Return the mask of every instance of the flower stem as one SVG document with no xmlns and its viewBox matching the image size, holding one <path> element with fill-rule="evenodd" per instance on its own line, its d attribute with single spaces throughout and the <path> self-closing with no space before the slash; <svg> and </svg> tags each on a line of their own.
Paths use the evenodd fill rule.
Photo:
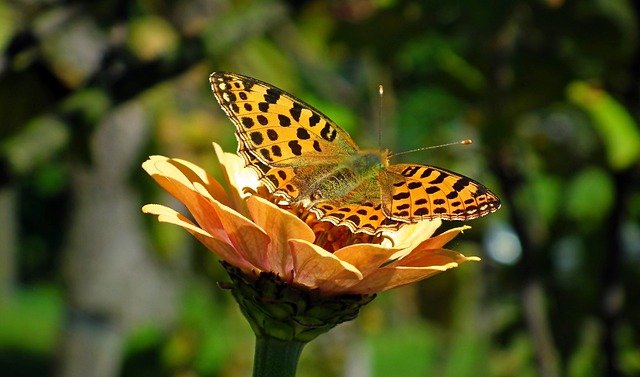
<svg viewBox="0 0 640 377">
<path fill-rule="evenodd" d="M 257 337 L 256 341 L 254 365 L 253 377 L 295 377 L 299 357 L 306 343 L 293 340 L 286 341 L 268 337 Z"/>
</svg>

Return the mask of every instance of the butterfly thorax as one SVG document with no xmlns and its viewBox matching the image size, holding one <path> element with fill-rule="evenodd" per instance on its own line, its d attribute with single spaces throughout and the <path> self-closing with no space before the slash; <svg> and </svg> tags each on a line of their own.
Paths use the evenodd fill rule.
<svg viewBox="0 0 640 377">
<path fill-rule="evenodd" d="M 376 186 L 379 173 L 388 165 L 389 152 L 385 150 L 364 150 L 358 151 L 348 158 L 337 164 L 331 164 L 313 167 L 314 172 L 310 183 L 299 198 L 310 200 L 304 205 L 315 204 L 339 199 L 343 202 L 346 197 L 354 202 L 379 198 L 379 188 L 369 186 Z M 304 177 L 307 167 L 299 167 L 299 171 Z"/>
</svg>

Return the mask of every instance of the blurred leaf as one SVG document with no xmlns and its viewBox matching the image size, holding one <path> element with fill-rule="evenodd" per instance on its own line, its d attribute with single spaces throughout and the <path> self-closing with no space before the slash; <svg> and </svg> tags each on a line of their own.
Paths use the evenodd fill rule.
<svg viewBox="0 0 640 377">
<path fill-rule="evenodd" d="M 534 357 L 534 349 L 531 338 L 525 332 L 518 332 L 505 346 L 498 349 L 494 348 L 488 358 L 490 365 L 490 373 L 486 373 L 487 375 L 505 377 L 517 376 L 520 377 L 536 377 L 538 374 L 531 361 Z M 472 372 L 465 375 L 473 375 Z"/>
<path fill-rule="evenodd" d="M 84 122 L 79 122 L 80 124 L 93 125 L 99 122 L 105 114 L 110 108 L 111 104 L 110 99 L 104 91 L 93 88 L 80 90 L 73 93 L 65 100 L 62 106 L 63 110 L 68 113 L 75 112 L 82 114 Z M 87 132 L 91 130 L 83 130 Z"/>
<path fill-rule="evenodd" d="M 614 188 L 610 177 L 607 173 L 600 169 L 595 167 L 590 167 L 578 173 L 568 187 L 566 193 L 566 210 L 569 216 L 581 224 L 587 225 L 592 223 L 598 224 L 608 213 L 614 200 Z"/>
<path fill-rule="evenodd" d="M 16 293 L 15 299 L 0 307 L 0 347 L 11 346 L 40 353 L 53 354 L 58 340 L 58 335 L 61 329 L 63 320 L 63 310 L 64 304 L 60 292 L 50 287 L 39 286 L 26 290 L 21 290 Z"/>
<path fill-rule="evenodd" d="M 10 162 L 13 170 L 19 174 L 27 174 L 49 159 L 67 145 L 69 140 L 69 134 L 65 124 L 55 117 L 48 116 L 34 119 L 22 129 L 20 133 L 0 143 L 0 150 Z"/>
<path fill-rule="evenodd" d="M 10 41 L 14 34 L 20 27 L 20 14 L 15 9 L 10 6 L 9 2 L 0 2 L 0 51 L 4 51 L 7 45 Z"/>
<path fill-rule="evenodd" d="M 382 328 L 382 331 L 371 337 L 373 352 L 374 376 L 385 377 L 391 376 L 418 377 L 433 375 L 436 361 L 441 351 L 438 345 L 438 339 L 442 340 L 426 327 L 417 323 L 410 323 L 402 326 Z"/>
<path fill-rule="evenodd" d="M 107 38 L 94 20 L 87 15 L 75 17 L 72 8 L 55 7 L 36 19 L 36 29 L 43 39 L 42 46 L 42 52 L 48 64 L 52 67 L 57 78 L 61 80 L 68 86 L 74 88 L 81 87 L 89 77 L 98 70 L 107 48 L 108 42 Z"/>
<path fill-rule="evenodd" d="M 640 127 L 626 108 L 602 89 L 590 85 L 581 81 L 576 81 L 568 85 L 567 92 L 569 99 L 582 108 L 591 116 L 594 126 L 603 140 L 606 150 L 609 165 L 616 170 L 623 170 L 638 162 L 640 158 Z"/>
<path fill-rule="evenodd" d="M 478 334 L 474 334 L 470 332 L 466 332 L 457 334 L 454 342 L 451 347 L 451 351 L 447 353 L 447 363 L 445 377 L 480 376 L 484 376 L 489 375 L 489 370 L 483 368 L 486 364 L 488 358 L 487 345 L 479 338 Z"/>
<path fill-rule="evenodd" d="M 582 327 L 580 334 L 580 339 L 577 350 L 572 355 L 568 362 L 568 377 L 594 377 L 600 375 L 598 368 L 594 368 L 594 360 L 598 360 L 599 347 L 601 340 L 601 334 L 596 324 L 592 320 L 586 322 Z"/>
<path fill-rule="evenodd" d="M 540 174 L 530 181 L 532 185 L 531 187 L 534 199 L 536 211 L 543 216 L 547 223 L 551 223 L 555 218 L 561 208 L 562 194 L 563 184 L 559 178 L 549 175 Z"/>
<path fill-rule="evenodd" d="M 130 23 L 127 43 L 131 51 L 139 57 L 143 61 L 153 60 L 169 54 L 178 49 L 177 42 L 180 40 L 178 34 L 170 23 L 166 19 L 151 15 L 139 18 Z"/>
</svg>

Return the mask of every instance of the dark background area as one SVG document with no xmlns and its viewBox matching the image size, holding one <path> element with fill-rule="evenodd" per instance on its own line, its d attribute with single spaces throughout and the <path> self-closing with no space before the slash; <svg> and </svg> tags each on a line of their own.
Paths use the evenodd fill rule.
<svg viewBox="0 0 640 377">
<path fill-rule="evenodd" d="M 640 375 L 640 268 L 640 58 L 638 39 L 639 2 L 630 0 L 270 1 L 175 0 L 171 1 L 13 1 L 0 3 L 0 349 L 0 371 L 6 376 L 249 376 L 254 338 L 229 294 L 215 285 L 226 278 L 216 259 L 181 230 L 141 214 L 140 207 L 149 202 L 172 203 L 139 167 L 151 153 L 183 158 L 217 172 L 211 141 L 219 142 L 228 152 L 236 149 L 233 126 L 215 102 L 207 77 L 212 71 L 225 70 L 245 74 L 276 85 L 326 113 L 364 148 L 388 148 L 395 152 L 467 139 L 475 143 L 401 155 L 397 160 L 436 165 L 475 178 L 496 192 L 504 204 L 498 213 L 467 223 L 473 227 L 448 247 L 483 259 L 429 280 L 380 295 L 354 322 L 341 326 L 311 344 L 303 352 L 299 376 L 597 376 Z M 376 90 L 380 83 L 386 88 L 382 104 Z"/>
</svg>

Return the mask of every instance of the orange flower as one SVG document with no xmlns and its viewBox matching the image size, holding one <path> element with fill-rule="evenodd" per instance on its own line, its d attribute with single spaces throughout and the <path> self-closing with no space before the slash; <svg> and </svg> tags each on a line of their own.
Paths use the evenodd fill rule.
<svg viewBox="0 0 640 377">
<path fill-rule="evenodd" d="M 272 273 L 286 283 L 318 292 L 328 297 L 347 294 L 370 295 L 424 279 L 468 261 L 479 261 L 478 257 L 467 257 L 454 251 L 443 249 L 444 245 L 468 227 L 464 226 L 433 236 L 441 221 L 426 221 L 406 225 L 396 232 L 390 232 L 380 237 L 353 234 L 345 227 L 337 227 L 325 222 L 319 222 L 307 212 L 301 220 L 293 211 L 277 206 L 258 194 L 264 191 L 252 170 L 244 168 L 242 159 L 234 154 L 224 153 L 218 145 L 213 145 L 224 172 L 230 193 L 198 166 L 182 160 L 152 155 L 142 167 L 166 190 L 186 206 L 195 222 L 172 209 L 158 204 L 148 204 L 143 207 L 143 212 L 157 215 L 159 220 L 183 227 L 221 259 L 250 276 L 263 272 Z"/>
</svg>

